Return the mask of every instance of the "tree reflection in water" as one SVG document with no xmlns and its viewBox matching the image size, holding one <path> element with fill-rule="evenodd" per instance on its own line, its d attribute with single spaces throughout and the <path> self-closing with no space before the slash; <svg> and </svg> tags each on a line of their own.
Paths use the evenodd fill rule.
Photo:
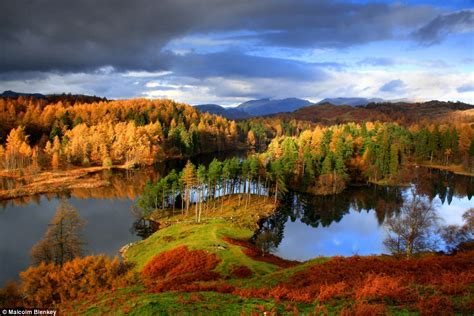
<svg viewBox="0 0 474 316">
<path fill-rule="evenodd" d="M 130 229 L 131 233 L 144 239 L 148 237 L 152 234 L 158 230 L 158 224 L 152 221 L 144 219 L 145 218 L 140 218 L 135 221 Z"/>
<path fill-rule="evenodd" d="M 141 209 L 135 206 L 130 207 L 130 211 L 136 219 L 132 224 L 130 231 L 133 234 L 143 239 L 145 239 L 158 230 L 159 226 L 156 222 L 146 219 L 143 215 Z"/>
<path fill-rule="evenodd" d="M 403 187 L 393 186 L 369 185 L 365 186 L 349 187 L 340 194 L 323 196 L 319 196 L 291 191 L 287 193 L 281 201 L 280 205 L 275 213 L 259 222 L 259 228 L 252 237 L 254 242 L 262 232 L 272 231 L 277 248 L 285 237 L 285 225 L 290 222 L 300 222 L 314 228 L 326 228 L 339 222 L 350 213 L 374 212 L 379 226 L 383 224 L 388 218 L 398 214 L 405 200 L 407 188 Z M 454 197 L 471 199 L 474 188 L 474 178 L 437 170 L 422 168 L 418 168 L 413 171 L 409 180 L 420 195 L 426 196 L 431 200 L 439 197 L 441 204 L 450 205 Z"/>
</svg>

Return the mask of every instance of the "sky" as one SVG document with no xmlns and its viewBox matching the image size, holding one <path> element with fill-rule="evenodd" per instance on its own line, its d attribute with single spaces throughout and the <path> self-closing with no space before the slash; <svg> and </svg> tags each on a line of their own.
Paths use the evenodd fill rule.
<svg viewBox="0 0 474 316">
<path fill-rule="evenodd" d="M 474 0 L 365 1 L 249 0 L 234 1 L 212 0 L 74 0 L 16 0 L 0 2 L 0 90 L 46 93 L 72 93 L 104 96 L 110 99 L 139 97 L 152 98 L 167 98 L 191 104 L 214 103 L 224 105 L 235 105 L 250 99 L 298 97 L 316 102 L 326 97 L 361 97 L 391 99 L 463 101 L 474 104 Z"/>
</svg>

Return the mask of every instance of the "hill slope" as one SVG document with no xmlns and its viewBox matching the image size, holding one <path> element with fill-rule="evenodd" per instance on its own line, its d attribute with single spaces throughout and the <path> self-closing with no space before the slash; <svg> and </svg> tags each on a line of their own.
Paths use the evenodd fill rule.
<svg viewBox="0 0 474 316">
<path fill-rule="evenodd" d="M 305 107 L 291 113 L 282 113 L 275 116 L 285 119 L 293 119 L 311 121 L 316 123 L 329 124 L 335 124 L 347 122 L 377 121 L 394 121 L 408 124 L 421 122 L 426 120 L 441 121 L 463 121 L 468 122 L 473 120 L 474 105 L 458 102 L 429 101 L 421 103 L 370 103 L 365 106 L 334 105 L 329 103 L 319 104 Z"/>
</svg>

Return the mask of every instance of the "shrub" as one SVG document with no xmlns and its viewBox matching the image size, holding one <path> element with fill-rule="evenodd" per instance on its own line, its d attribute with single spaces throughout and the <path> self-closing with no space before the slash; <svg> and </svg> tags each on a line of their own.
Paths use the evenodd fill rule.
<svg viewBox="0 0 474 316">
<path fill-rule="evenodd" d="M 470 273 L 466 272 L 462 273 L 456 273 L 448 272 L 443 274 L 442 274 L 436 282 L 438 286 L 440 291 L 444 294 L 451 295 L 458 295 L 463 294 L 467 291 L 470 284 L 474 283 L 474 273 Z"/>
<path fill-rule="evenodd" d="M 130 275 L 131 265 L 122 263 L 116 258 L 112 260 L 105 256 L 89 256 L 82 258 L 77 258 L 67 262 L 62 267 L 52 263 L 48 264 L 42 263 L 40 265 L 31 267 L 25 271 L 20 273 L 21 281 L 21 290 L 27 303 L 34 306 L 50 306 L 56 303 L 63 302 L 99 292 L 105 290 L 109 290 L 128 282 L 127 279 Z"/>
<path fill-rule="evenodd" d="M 168 290 L 177 290 L 193 282 L 200 281 L 207 281 L 219 279 L 220 275 L 213 271 L 221 260 L 214 254 L 208 253 L 203 250 L 189 250 L 186 246 L 182 246 L 160 254 L 156 256 L 148 262 L 142 271 L 142 278 L 146 286 L 151 290 L 155 292 L 160 292 Z"/>
<path fill-rule="evenodd" d="M 302 302 L 311 303 L 317 298 L 322 301 L 328 300 L 332 298 L 345 297 L 357 299 L 361 301 L 386 301 L 399 304 L 415 303 L 419 297 L 416 289 L 430 288 L 435 292 L 440 291 L 445 294 L 456 295 L 464 293 L 470 284 L 474 283 L 474 251 L 448 256 L 440 255 L 406 259 L 401 260 L 393 257 L 351 257 L 347 258 L 335 257 L 321 264 L 315 264 L 303 270 L 296 272 L 285 281 L 267 291 L 266 295 L 279 299 L 285 299 Z"/>
<path fill-rule="evenodd" d="M 327 300 L 335 298 L 339 298 L 345 296 L 348 290 L 348 287 L 346 282 L 342 281 L 343 282 L 340 282 L 328 285 L 323 285 L 320 287 L 320 291 L 318 296 L 317 297 L 318 301 L 323 302 L 327 301 Z"/>
<path fill-rule="evenodd" d="M 409 300 L 408 290 L 403 286 L 403 279 L 400 277 L 393 277 L 382 275 L 369 274 L 366 279 L 362 282 L 361 287 L 356 291 L 355 295 L 356 299 L 361 300 L 375 300 L 377 301 L 389 299 L 389 300 L 397 302 L 405 302 Z"/>
<path fill-rule="evenodd" d="M 230 273 L 232 277 L 237 278 L 248 278 L 252 277 L 253 273 L 251 269 L 250 269 L 246 266 L 241 265 L 239 266 L 232 266 L 230 270 Z"/>
<path fill-rule="evenodd" d="M 417 307 L 421 315 L 428 315 L 432 316 L 437 315 L 454 315 L 453 306 L 451 301 L 448 297 L 442 296 L 431 296 L 427 298 L 423 298 L 417 303 Z"/>
</svg>

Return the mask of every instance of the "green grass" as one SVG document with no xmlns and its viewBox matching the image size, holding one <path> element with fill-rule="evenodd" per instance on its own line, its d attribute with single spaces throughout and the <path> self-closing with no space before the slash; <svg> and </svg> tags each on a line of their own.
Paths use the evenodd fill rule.
<svg viewBox="0 0 474 316">
<path fill-rule="evenodd" d="M 201 315 L 205 314 L 210 315 L 239 315 L 243 313 L 248 314 L 257 312 L 262 313 L 266 311 L 275 311 L 279 313 L 285 313 L 285 309 L 290 309 L 289 306 L 295 306 L 300 311 L 308 312 L 313 308 L 309 305 L 303 304 L 291 304 L 287 306 L 282 303 L 278 303 L 273 300 L 267 300 L 252 298 L 245 299 L 231 294 L 225 294 L 210 292 L 201 292 L 199 293 L 163 293 L 150 298 L 142 305 L 131 312 L 130 315 L 180 314 Z"/>
<path fill-rule="evenodd" d="M 306 315 L 314 312 L 317 304 L 308 304 L 285 301 L 277 301 L 273 299 L 245 298 L 230 294 L 211 292 L 203 292 L 185 293 L 179 292 L 147 293 L 140 287 L 132 287 L 124 289 L 120 289 L 113 292 L 101 295 L 89 306 L 67 311 L 67 314 L 96 315 L 202 315 L 249 315 L 253 314 L 262 315 L 266 312 L 274 312 L 278 315 L 292 315 L 299 314 Z M 329 315 L 338 315 L 344 306 L 354 303 L 349 301 L 341 300 L 334 300 L 329 304 L 324 305 Z M 417 313 L 400 307 L 390 306 L 389 309 L 392 315 L 417 315 Z"/>
<path fill-rule="evenodd" d="M 125 256 L 126 260 L 135 263 L 137 271 L 141 271 L 145 264 L 156 255 L 179 246 L 186 246 L 190 249 L 195 249 L 206 250 L 217 255 L 223 261 L 217 266 L 217 271 L 222 272 L 225 276 L 232 265 L 244 265 L 251 269 L 257 275 L 263 275 L 278 270 L 277 266 L 264 262 L 256 261 L 245 255 L 240 247 L 226 242 L 221 238 L 226 237 L 237 239 L 249 239 L 253 233 L 251 230 L 232 225 L 223 220 L 216 219 L 204 224 L 197 224 L 183 223 L 173 225 L 158 231 L 145 240 L 134 245 L 127 249 Z"/>
<path fill-rule="evenodd" d="M 284 302 L 277 302 L 272 299 L 244 298 L 231 294 L 208 292 L 182 293 L 178 292 L 168 292 L 156 294 L 143 292 L 140 288 L 133 288 L 134 293 L 130 296 L 130 289 L 126 290 L 120 290 L 101 296 L 99 300 L 84 310 L 75 309 L 69 313 L 78 313 L 88 315 L 108 314 L 119 315 L 202 315 L 240 315 L 243 313 L 249 315 L 253 313 L 263 314 L 263 312 L 275 311 L 279 314 L 293 314 L 293 310 L 297 310 L 301 313 L 308 313 L 315 309 L 313 305 L 307 304 Z"/>
</svg>

